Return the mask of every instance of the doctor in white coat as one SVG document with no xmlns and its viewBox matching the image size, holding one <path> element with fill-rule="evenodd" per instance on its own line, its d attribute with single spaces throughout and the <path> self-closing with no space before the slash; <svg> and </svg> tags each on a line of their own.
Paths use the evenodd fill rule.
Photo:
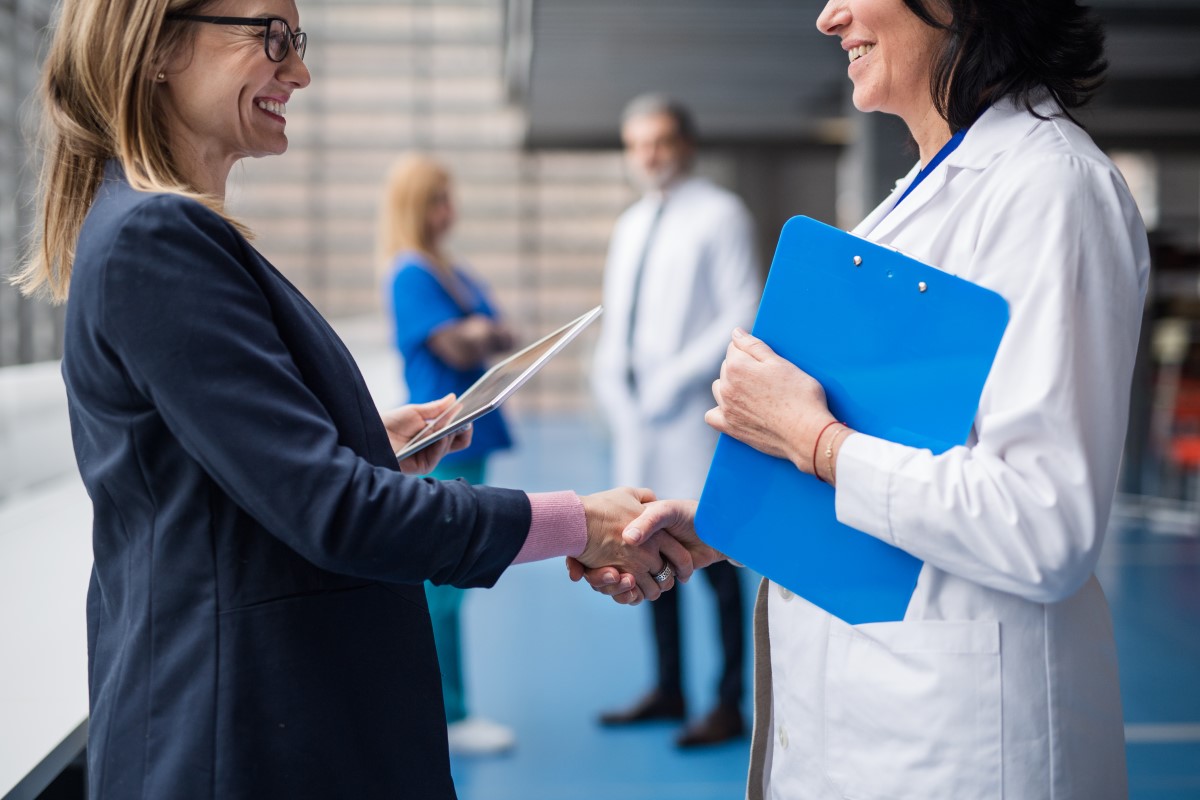
<svg viewBox="0 0 1200 800">
<path fill-rule="evenodd" d="M 695 497 L 701 490 L 718 436 L 703 420 L 711 403 L 711 382 L 716 379 L 732 327 L 752 323 L 762 287 L 752 218 L 738 196 L 691 173 L 696 137 L 691 115 L 682 105 L 661 95 L 651 94 L 632 99 L 623 113 L 621 132 L 629 171 L 644 191 L 643 197 L 622 214 L 614 230 L 604 275 L 604 318 L 594 360 L 593 387 L 613 433 L 613 477 L 623 485 L 650 487 L 659 497 Z M 722 655 L 722 667 L 713 708 L 679 733 L 677 745 L 688 747 L 716 744 L 745 734 L 741 706 L 744 693 L 745 622 L 737 570 L 721 562 L 704 573 L 716 596 Z M 652 608 L 657 658 L 657 679 L 651 691 L 627 708 L 603 713 L 602 724 L 617 725 L 686 716 L 678 594 L 658 600 Z"/>
<path fill-rule="evenodd" d="M 1103 72 L 1102 35 L 1091 15 L 1072 0 L 830 0 L 817 23 L 847 51 L 856 108 L 903 117 L 919 148 L 920 163 L 854 232 L 1001 293 L 1010 304 L 1010 321 L 983 393 L 969 442 L 939 455 L 856 432 L 833 420 L 820 385 L 751 335 L 736 331 L 714 391 L 718 404 L 706 418 L 716 428 L 834 485 L 838 519 L 925 561 L 903 621 L 850 626 L 783 588 L 763 582 L 756 612 L 756 718 L 748 797 L 877 800 L 1117 800 L 1128 795 L 1112 617 L 1094 571 L 1109 518 L 1127 421 L 1129 390 L 1148 275 L 1148 248 L 1142 221 L 1121 175 L 1068 113 L 1085 102 Z M 659 502 L 631 525 L 630 539 L 662 527 L 689 537 L 692 503 Z M 600 570 L 588 582 L 625 603 L 637 595 L 599 581 Z"/>
<path fill-rule="evenodd" d="M 762 290 L 753 221 L 739 197 L 692 172 L 695 145 L 690 114 L 662 95 L 644 95 L 633 99 L 623 114 L 622 131 L 629 171 L 645 194 L 621 215 L 614 229 L 604 273 L 603 296 L 605 311 L 593 363 L 592 386 L 602 409 L 613 430 L 615 474 L 623 477 L 624 485 L 648 486 L 661 496 L 694 496 L 701 487 L 717 436 L 702 420 L 711 403 L 710 385 L 719 370 L 732 327 L 751 324 Z"/>
</svg>

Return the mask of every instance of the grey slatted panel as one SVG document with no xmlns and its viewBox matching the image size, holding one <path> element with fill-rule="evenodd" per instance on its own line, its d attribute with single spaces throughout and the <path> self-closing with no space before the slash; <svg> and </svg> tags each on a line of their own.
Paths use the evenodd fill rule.
<svg viewBox="0 0 1200 800">
<path fill-rule="evenodd" d="M 22 119 L 28 108 L 27 100 L 37 82 L 39 58 L 52 3 L 47 0 L 0 0 L 0 113 L 0 274 L 5 278 L 0 283 L 0 366 L 57 358 L 61 351 L 62 327 L 62 309 L 22 298 L 6 279 L 16 268 L 23 243 L 33 221 L 32 196 L 35 177 Z"/>
<path fill-rule="evenodd" d="M 835 41 L 817 32 L 814 23 L 822 4 L 780 0 L 657 0 L 652 3 L 623 0 L 596 3 L 585 0 L 536 0 L 534 7 L 533 38 L 534 45 L 529 102 L 533 143 L 615 140 L 618 112 L 629 98 L 645 90 L 666 90 L 693 107 L 705 140 L 812 139 L 824 129 L 823 119 L 841 114 L 844 103 L 846 61 Z"/>
</svg>

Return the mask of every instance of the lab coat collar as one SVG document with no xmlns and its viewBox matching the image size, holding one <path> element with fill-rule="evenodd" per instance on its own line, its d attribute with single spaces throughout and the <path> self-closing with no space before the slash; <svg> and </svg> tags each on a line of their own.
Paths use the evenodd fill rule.
<svg viewBox="0 0 1200 800">
<path fill-rule="evenodd" d="M 971 127 L 960 145 L 897 207 L 896 202 L 921 169 L 918 163 L 896 186 L 891 195 L 855 229 L 855 233 L 877 239 L 886 237 L 930 201 L 950 181 L 963 171 L 981 171 L 1027 136 L 1040 120 L 1027 112 L 1024 105 L 1009 99 L 1003 99 L 987 109 Z M 1034 103 L 1034 109 L 1042 118 L 1061 114 L 1060 106 L 1047 96 Z"/>
<path fill-rule="evenodd" d="M 969 130 L 960 147 L 947 157 L 943 165 L 952 169 L 982 170 L 1025 138 L 1040 121 L 1038 117 L 1050 118 L 1061 114 L 1061 109 L 1057 102 L 1047 96 L 1032 105 L 1037 116 L 1029 114 L 1023 103 L 1016 102 L 1010 98 L 1003 99 L 987 109 Z"/>
</svg>

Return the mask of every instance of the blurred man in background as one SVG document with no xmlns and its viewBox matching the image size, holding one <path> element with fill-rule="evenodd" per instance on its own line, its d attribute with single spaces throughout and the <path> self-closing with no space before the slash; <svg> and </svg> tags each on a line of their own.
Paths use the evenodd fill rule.
<svg viewBox="0 0 1200 800">
<path fill-rule="evenodd" d="M 644 95 L 634 99 L 623 112 L 621 132 L 629 171 L 644 195 L 619 218 L 611 241 L 604 277 L 605 314 L 594 365 L 593 387 L 613 433 L 614 479 L 618 484 L 650 487 L 661 497 L 699 497 L 718 435 L 704 422 L 704 413 L 715 404 L 711 393 L 734 326 L 750 327 L 762 289 L 752 219 L 742 202 L 733 194 L 692 173 L 697 135 L 691 114 L 680 104 L 660 95 Z M 736 568 L 723 561 L 703 571 L 716 593 L 723 663 L 716 705 L 707 715 L 683 729 L 676 742 L 681 748 L 712 744 L 743 736 L 744 726 L 740 705 L 743 692 L 744 615 Z M 602 714 L 601 724 L 615 725 L 686 718 L 681 661 L 679 591 L 668 593 L 651 605 L 658 659 L 657 685 L 629 708 Z"/>
</svg>

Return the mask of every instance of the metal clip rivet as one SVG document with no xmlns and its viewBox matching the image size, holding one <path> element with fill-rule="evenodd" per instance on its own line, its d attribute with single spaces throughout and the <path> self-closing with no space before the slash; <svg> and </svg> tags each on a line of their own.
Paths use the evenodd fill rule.
<svg viewBox="0 0 1200 800">
<path fill-rule="evenodd" d="M 854 256 L 853 260 L 854 266 L 859 266 L 863 263 L 863 259 L 859 256 Z"/>
<path fill-rule="evenodd" d="M 919 292 L 923 293 L 926 292 L 928 287 L 926 283 L 922 281 L 918 283 Z"/>
</svg>

